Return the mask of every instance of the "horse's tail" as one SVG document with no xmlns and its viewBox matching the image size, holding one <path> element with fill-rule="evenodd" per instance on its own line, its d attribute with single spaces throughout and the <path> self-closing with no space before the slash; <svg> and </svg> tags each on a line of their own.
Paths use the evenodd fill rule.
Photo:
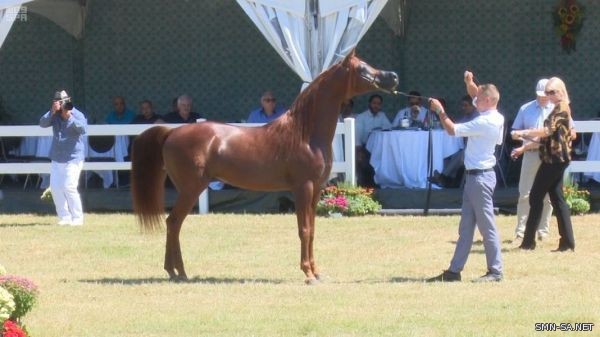
<svg viewBox="0 0 600 337">
<path fill-rule="evenodd" d="M 162 126 L 156 126 L 145 131 L 135 138 L 132 148 L 131 165 L 131 189 L 133 206 L 133 210 L 142 229 L 152 231 L 161 229 L 164 215 L 164 184 L 166 175 L 162 153 L 162 148 L 165 140 L 172 129 Z"/>
</svg>

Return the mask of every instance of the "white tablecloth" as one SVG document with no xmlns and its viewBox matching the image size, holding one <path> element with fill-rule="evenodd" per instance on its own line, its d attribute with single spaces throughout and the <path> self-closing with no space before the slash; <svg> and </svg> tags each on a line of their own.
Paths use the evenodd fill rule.
<svg viewBox="0 0 600 337">
<path fill-rule="evenodd" d="M 365 147 L 371 152 L 370 164 L 375 168 L 375 182 L 383 188 L 407 187 L 412 188 L 425 188 L 427 184 L 427 157 L 428 131 L 376 131 L 371 133 Z M 443 159 L 463 148 L 463 138 L 449 136 L 444 130 L 433 130 L 432 135 L 433 159 L 433 169 L 441 172 L 443 168 Z"/>
<path fill-rule="evenodd" d="M 588 147 L 588 152 L 586 160 L 591 161 L 600 161 L 600 133 L 594 133 L 591 139 L 590 143 Z M 600 183 L 600 172 L 591 172 L 584 175 L 596 181 Z"/>
<path fill-rule="evenodd" d="M 41 137 L 24 137 L 18 150 L 18 154 L 22 156 L 33 156 L 43 158 L 48 158 L 52 142 L 52 136 L 45 136 Z M 125 157 L 128 155 L 129 137 L 127 136 L 115 136 L 115 146 L 110 150 L 104 153 L 97 153 L 88 146 L 87 136 L 84 137 L 85 149 L 85 153 L 86 157 L 100 157 L 113 158 L 118 162 L 123 162 Z M 93 171 L 96 173 L 102 178 L 104 188 L 108 188 L 112 185 L 114 180 L 112 171 Z M 48 174 L 43 174 L 42 179 L 41 188 L 45 188 L 49 186 Z"/>
</svg>

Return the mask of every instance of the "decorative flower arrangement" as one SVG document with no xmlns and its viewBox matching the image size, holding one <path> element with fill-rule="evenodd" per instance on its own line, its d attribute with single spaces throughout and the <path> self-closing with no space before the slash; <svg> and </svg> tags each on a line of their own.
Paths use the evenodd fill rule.
<svg viewBox="0 0 600 337">
<path fill-rule="evenodd" d="M 27 337 L 27 333 L 18 325 L 14 322 L 9 320 L 6 320 L 3 325 L 2 333 L 2 337 Z"/>
<path fill-rule="evenodd" d="M 321 215 L 329 215 L 337 213 L 350 216 L 373 214 L 377 212 L 381 209 L 381 205 L 372 198 L 373 190 L 342 184 L 336 186 L 334 185 L 326 187 L 321 193 L 321 197 L 317 205 L 317 213 Z"/>
<path fill-rule="evenodd" d="M 584 214 L 590 211 L 590 192 L 584 189 L 580 189 L 577 184 L 573 182 L 570 179 L 564 182 L 563 188 L 563 192 L 564 198 L 571 211 L 572 214 Z"/>
<path fill-rule="evenodd" d="M 10 292 L 14 299 L 15 303 L 15 308 L 10 317 L 13 320 L 19 321 L 26 314 L 31 310 L 37 301 L 38 289 L 34 283 L 28 279 L 23 277 L 11 275 L 7 275 L 3 276 L 0 276 L 0 286 Z"/>
<path fill-rule="evenodd" d="M 13 297 L 7 290 L 1 287 L 0 288 L 0 322 L 3 322 L 7 320 L 15 309 L 15 305 Z"/>
<path fill-rule="evenodd" d="M 576 50 L 576 37 L 582 27 L 584 18 L 584 8 L 578 4 L 576 0 L 560 0 L 554 11 L 553 18 L 554 16 L 554 25 L 557 33 L 560 37 L 560 42 L 563 49 L 568 53 Z"/>
<path fill-rule="evenodd" d="M 30 311 L 37 301 L 38 289 L 36 285 L 27 278 L 10 275 L 0 276 L 0 337 L 27 337 L 28 333 L 25 327 L 20 325 L 20 320 L 24 315 Z M 6 270 L 1 265 L 0 270 Z"/>
</svg>

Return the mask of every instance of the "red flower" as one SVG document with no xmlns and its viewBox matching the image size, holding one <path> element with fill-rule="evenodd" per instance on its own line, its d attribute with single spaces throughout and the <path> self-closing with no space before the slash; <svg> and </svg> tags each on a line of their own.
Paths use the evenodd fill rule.
<svg viewBox="0 0 600 337">
<path fill-rule="evenodd" d="M 2 337 L 27 337 L 24 331 L 15 323 L 12 321 L 8 320 L 3 324 L 3 328 L 4 332 L 3 331 Z"/>
</svg>

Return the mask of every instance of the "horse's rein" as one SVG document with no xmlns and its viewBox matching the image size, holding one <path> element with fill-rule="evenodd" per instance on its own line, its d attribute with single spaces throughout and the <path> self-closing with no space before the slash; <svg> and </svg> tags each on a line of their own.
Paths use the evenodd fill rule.
<svg viewBox="0 0 600 337">
<path fill-rule="evenodd" d="M 398 95 L 404 96 L 409 98 L 413 97 L 414 98 L 427 99 L 425 100 L 429 101 L 433 98 L 431 97 L 425 96 L 411 95 L 407 93 L 395 90 L 389 93 L 391 93 L 391 94 L 399 96 Z"/>
</svg>

